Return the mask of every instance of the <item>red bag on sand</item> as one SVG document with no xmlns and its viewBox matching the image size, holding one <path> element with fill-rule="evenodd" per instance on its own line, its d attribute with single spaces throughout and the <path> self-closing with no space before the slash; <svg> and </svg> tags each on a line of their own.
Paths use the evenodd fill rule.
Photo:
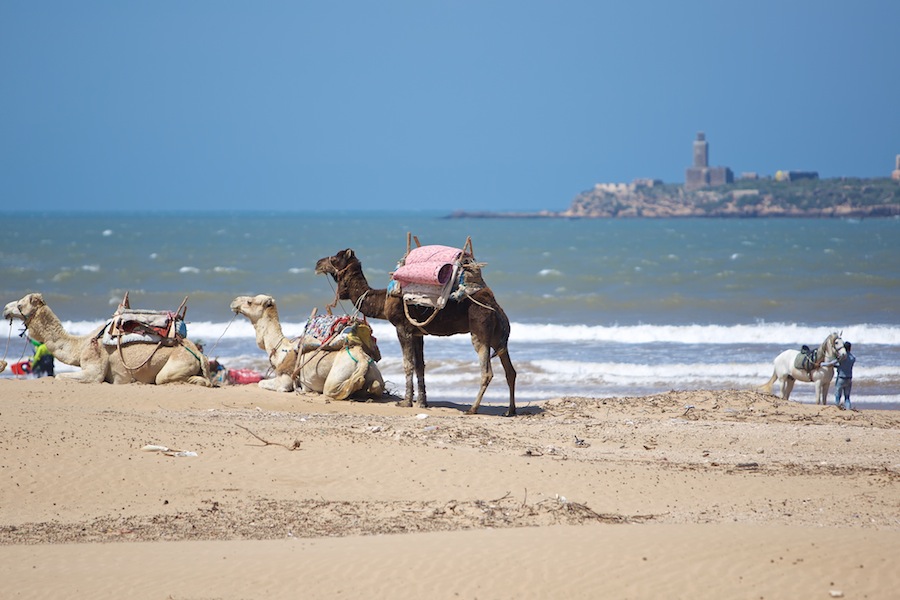
<svg viewBox="0 0 900 600">
<path fill-rule="evenodd" d="M 31 368 L 30 361 L 22 361 L 12 364 L 10 368 L 15 375 L 26 375 L 31 373 Z"/>
<path fill-rule="evenodd" d="M 228 378 L 233 384 L 238 385 L 257 383 L 263 379 L 261 374 L 251 369 L 228 369 Z"/>
</svg>

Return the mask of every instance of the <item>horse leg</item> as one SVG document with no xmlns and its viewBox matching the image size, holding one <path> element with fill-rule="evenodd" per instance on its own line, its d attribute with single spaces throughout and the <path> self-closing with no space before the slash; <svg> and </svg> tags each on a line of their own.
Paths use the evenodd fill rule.
<svg viewBox="0 0 900 600">
<path fill-rule="evenodd" d="M 794 377 L 788 376 L 782 382 L 782 398 L 784 401 L 788 401 L 794 385 L 795 381 Z"/>
<path fill-rule="evenodd" d="M 419 407 L 425 408 L 428 406 L 427 402 L 425 382 L 424 338 L 424 336 L 419 335 L 413 337 L 415 373 L 416 374 L 418 390 L 417 405 Z"/>
<path fill-rule="evenodd" d="M 475 401 L 471 408 L 467 412 L 469 415 L 476 414 L 483 398 L 485 392 L 493 377 L 490 355 L 490 346 L 473 335 L 472 341 L 479 358 L 479 362 L 481 369 L 481 385 Z"/>
</svg>

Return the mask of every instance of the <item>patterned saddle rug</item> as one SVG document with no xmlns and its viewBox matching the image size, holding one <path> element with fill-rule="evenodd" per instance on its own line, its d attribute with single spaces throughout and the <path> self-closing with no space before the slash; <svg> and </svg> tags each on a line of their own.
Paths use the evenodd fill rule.
<svg viewBox="0 0 900 600">
<path fill-rule="evenodd" d="M 332 351 L 342 349 L 346 346 L 360 345 L 370 357 L 376 361 L 381 359 L 380 351 L 377 345 L 377 340 L 373 334 L 371 327 L 365 319 L 356 317 L 331 315 L 313 315 L 308 320 L 299 344 L 301 354 L 318 350 Z"/>
</svg>

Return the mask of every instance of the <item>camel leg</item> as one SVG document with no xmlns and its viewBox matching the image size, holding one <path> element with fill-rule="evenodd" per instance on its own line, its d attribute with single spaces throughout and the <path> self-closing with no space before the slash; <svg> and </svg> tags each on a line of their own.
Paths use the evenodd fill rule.
<svg viewBox="0 0 900 600">
<path fill-rule="evenodd" d="M 490 346 L 484 343 L 472 336 L 472 341 L 479 358 L 479 362 L 481 369 L 481 385 L 475 401 L 471 408 L 467 412 L 467 414 L 476 414 L 483 398 L 483 396 L 493 377 L 492 368 L 490 358 Z"/>
<path fill-rule="evenodd" d="M 424 408 L 428 406 L 426 397 L 425 376 L 424 343 L 424 336 L 413 336 L 414 348 L 415 371 L 417 382 L 418 391 L 417 402 L 417 406 Z"/>
<path fill-rule="evenodd" d="M 155 384 L 160 385 L 171 383 L 188 383 L 212 388 L 212 383 L 206 378 L 197 374 L 203 372 L 203 365 L 193 354 L 183 347 L 178 347 L 169 357 L 165 364 L 155 377 Z"/>
<path fill-rule="evenodd" d="M 396 404 L 399 406 L 404 407 L 411 407 L 413 403 L 414 388 L 413 387 L 413 376 L 415 368 L 415 341 L 412 335 L 402 331 L 398 328 L 397 330 L 399 343 L 401 347 L 403 359 L 403 365 L 406 385 L 404 399 Z"/>
<path fill-rule="evenodd" d="M 258 386 L 262 389 L 278 392 L 290 392 L 294 391 L 294 383 L 289 374 L 280 374 L 273 378 L 269 379 L 264 379 L 258 382 Z"/>
<path fill-rule="evenodd" d="M 384 381 L 380 370 L 375 363 L 371 363 L 367 371 L 364 387 L 365 397 L 376 400 L 382 398 L 384 391 Z"/>
<path fill-rule="evenodd" d="M 109 362 L 108 355 L 105 350 L 101 347 L 98 340 L 93 339 L 83 347 L 79 357 L 79 361 L 81 368 L 81 372 L 67 373 L 60 373 L 57 376 L 85 383 L 102 383 L 106 381 L 109 368 Z"/>
<path fill-rule="evenodd" d="M 515 386 L 517 373 L 509 356 L 508 349 L 499 350 L 499 357 L 504 370 L 509 391 L 509 406 L 505 416 L 513 416 L 517 415 L 515 401 Z"/>
</svg>

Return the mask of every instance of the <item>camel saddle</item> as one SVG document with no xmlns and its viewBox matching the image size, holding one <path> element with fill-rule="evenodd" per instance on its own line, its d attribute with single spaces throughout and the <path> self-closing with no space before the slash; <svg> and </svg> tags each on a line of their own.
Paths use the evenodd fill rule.
<svg viewBox="0 0 900 600">
<path fill-rule="evenodd" d="M 428 307 L 439 310 L 445 307 L 448 301 L 460 301 L 466 296 L 486 286 L 481 276 L 481 264 L 474 260 L 470 237 L 462 249 L 439 245 L 418 246 L 418 238 L 415 238 L 416 248 L 410 249 L 408 244 L 407 254 L 398 262 L 398 267 L 391 275 L 391 280 L 388 286 L 388 294 L 403 298 L 404 304 Z"/>
<path fill-rule="evenodd" d="M 119 345 L 133 343 L 162 343 L 168 345 L 179 343 L 187 336 L 187 329 L 184 320 L 187 297 L 177 312 L 165 311 L 131 309 L 127 292 L 125 298 L 102 331 L 102 344 L 107 345 Z"/>
<path fill-rule="evenodd" d="M 381 359 L 380 351 L 377 345 L 377 340 L 373 334 L 371 327 L 365 319 L 347 315 L 341 316 L 328 314 L 324 315 L 316 315 L 315 310 L 307 321 L 299 346 L 301 354 L 318 350 L 331 351 L 340 350 L 347 346 L 360 345 L 370 357 L 376 361 Z"/>
</svg>

